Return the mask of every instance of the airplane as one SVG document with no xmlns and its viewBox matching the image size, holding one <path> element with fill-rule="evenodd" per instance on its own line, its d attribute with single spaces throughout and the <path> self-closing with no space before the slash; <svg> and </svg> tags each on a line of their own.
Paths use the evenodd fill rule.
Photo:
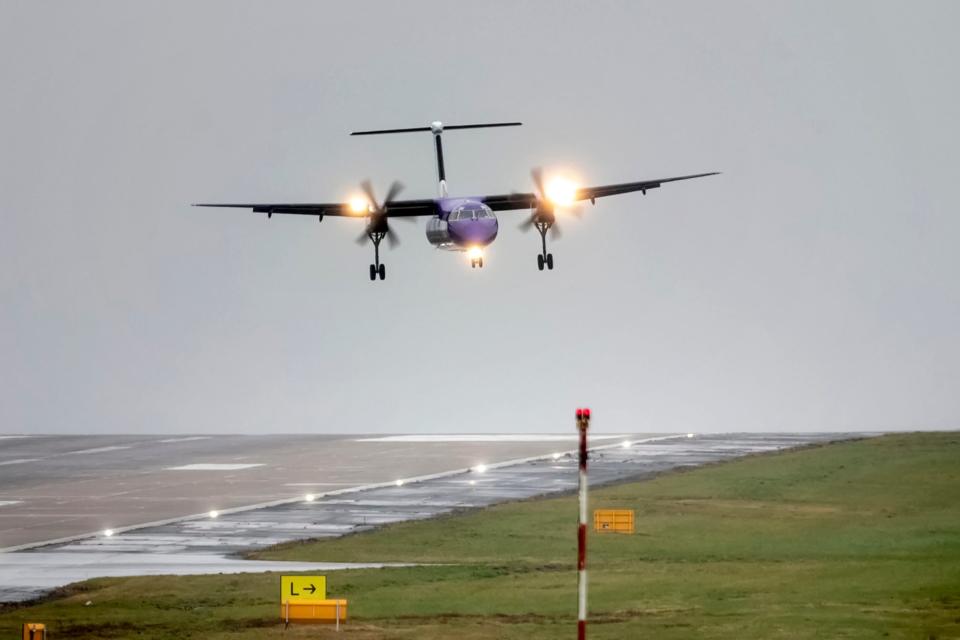
<svg viewBox="0 0 960 640">
<path fill-rule="evenodd" d="M 385 265 L 380 261 L 379 245 L 385 238 L 390 248 L 400 243 L 389 222 L 393 218 L 410 220 L 415 217 L 427 216 L 426 240 L 436 248 L 468 253 L 473 268 L 483 268 L 483 249 L 496 239 L 498 232 L 498 220 L 494 212 L 527 209 L 531 212 L 519 227 L 525 231 L 535 227 L 540 236 L 542 249 L 537 261 L 539 271 L 552 270 L 554 266 L 553 254 L 547 251 L 547 233 L 555 240 L 559 235 L 556 212 L 566 209 L 578 214 L 577 203 L 588 200 L 595 205 L 597 198 L 639 191 L 644 194 L 665 183 L 716 175 L 720 172 L 714 172 L 591 187 L 579 187 L 568 181 L 559 179 L 545 185 L 541 169 L 532 169 L 531 174 L 536 191 L 532 193 L 516 193 L 468 197 L 455 197 L 448 194 L 442 144 L 443 131 L 486 128 L 521 126 L 521 122 L 507 122 L 455 125 L 446 125 L 436 120 L 428 126 L 394 129 L 355 131 L 349 135 L 359 136 L 419 132 L 429 132 L 434 136 L 438 185 L 438 198 L 403 200 L 395 199 L 404 186 L 396 180 L 391 184 L 382 202 L 378 201 L 369 180 L 361 184 L 362 195 L 353 196 L 348 202 L 236 204 L 198 203 L 193 206 L 208 207 L 243 208 L 267 214 L 268 220 L 274 214 L 315 215 L 321 222 L 325 216 L 361 217 L 366 219 L 366 228 L 356 242 L 363 245 L 368 239 L 374 246 L 374 262 L 369 268 L 370 281 L 386 279 Z"/>
</svg>

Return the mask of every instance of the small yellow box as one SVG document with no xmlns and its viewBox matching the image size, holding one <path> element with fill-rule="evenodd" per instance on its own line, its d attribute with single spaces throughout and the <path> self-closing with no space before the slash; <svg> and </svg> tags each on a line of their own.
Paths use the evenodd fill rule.
<svg viewBox="0 0 960 640">
<path fill-rule="evenodd" d="M 41 623 L 23 623 L 23 640 L 46 640 L 46 631 L 45 624 Z"/>
<path fill-rule="evenodd" d="M 287 623 L 293 622 L 342 623 L 347 620 L 347 599 L 331 599 L 327 600 L 304 601 L 294 602 L 285 601 L 281 603 L 281 618 Z"/>
<path fill-rule="evenodd" d="M 635 531 L 635 521 L 634 510 L 597 509 L 594 513 L 594 526 L 596 532 L 605 533 L 618 533 L 633 534 Z"/>
</svg>

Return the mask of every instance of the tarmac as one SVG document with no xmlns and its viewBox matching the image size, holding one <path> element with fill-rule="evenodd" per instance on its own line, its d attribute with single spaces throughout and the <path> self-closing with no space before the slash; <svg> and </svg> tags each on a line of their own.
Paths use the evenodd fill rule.
<svg viewBox="0 0 960 640">
<path fill-rule="evenodd" d="M 260 480 L 286 489 L 282 498 L 268 492 L 254 494 L 274 500 L 230 507 L 212 514 L 206 512 L 120 528 L 108 536 L 102 532 L 76 535 L 54 544 L 29 543 L 0 554 L 0 603 L 28 600 L 71 582 L 101 576 L 292 571 L 318 571 L 385 566 L 381 564 L 260 562 L 240 559 L 238 554 L 293 540 L 337 536 L 370 529 L 391 522 L 428 518 L 464 509 L 481 508 L 496 503 L 576 490 L 577 466 L 572 438 L 465 440 L 461 438 L 415 437 L 354 439 L 277 436 L 269 444 L 281 452 L 320 442 L 324 448 L 355 452 L 368 445 L 366 465 L 391 458 L 389 465 L 361 470 L 361 460 L 337 457 L 336 461 L 361 477 L 391 480 L 342 486 L 329 482 L 285 482 L 290 465 L 269 464 L 228 471 L 184 471 L 180 473 L 217 474 L 213 483 L 221 490 L 249 483 L 226 479 L 226 475 L 260 470 Z M 671 469 L 696 466 L 751 454 L 865 435 L 861 434 L 679 434 L 675 435 L 631 435 L 592 440 L 590 467 L 591 486 L 640 478 Z M 251 464 L 250 460 L 278 460 L 262 450 L 254 456 L 229 454 L 217 457 L 195 451 L 203 440 L 192 440 L 192 454 L 153 459 L 150 465 Z M 159 472 L 150 469 L 131 475 L 132 461 L 115 462 L 113 471 L 145 491 L 144 479 L 153 479 Z M 123 451 L 122 457 L 144 460 L 139 444 L 97 444 L 103 453 Z M 405 458 L 424 446 L 432 454 L 418 464 Z M 243 450 L 247 436 L 223 438 Z M 332 462 L 327 471 L 339 478 L 349 477 Z M 498 454 L 529 454 L 533 454 L 497 461 Z M 418 475 L 402 475 L 404 469 L 432 472 Z M 92 481 L 85 486 L 101 487 L 104 480 Z M 203 498 L 219 494 L 203 484 L 207 490 Z M 4 484 L 1 500 L 10 500 Z M 87 505 L 99 502 L 83 494 Z M 293 483 L 299 494 L 290 496 Z M 175 491 L 175 483 L 165 490 Z M 471 462 L 459 468 L 456 463 Z"/>
<path fill-rule="evenodd" d="M 543 454 L 558 446 L 573 446 L 576 433 L 559 436 L 318 436 L 314 435 L 212 436 L 0 436 L 0 550 L 87 535 L 107 529 L 119 530 L 141 524 L 288 499 L 294 496 L 392 481 L 401 477 L 418 476 L 498 460 Z"/>
</svg>

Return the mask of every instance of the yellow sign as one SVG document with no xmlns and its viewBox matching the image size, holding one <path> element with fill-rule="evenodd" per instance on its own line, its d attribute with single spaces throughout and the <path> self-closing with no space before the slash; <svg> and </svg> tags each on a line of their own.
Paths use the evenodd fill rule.
<svg viewBox="0 0 960 640">
<path fill-rule="evenodd" d="M 312 602 L 326 600 L 326 576 L 281 576 L 281 602 L 298 603 Z"/>
<path fill-rule="evenodd" d="M 24 623 L 22 628 L 23 632 L 23 640 L 44 640 L 47 638 L 45 625 L 41 623 Z"/>
<path fill-rule="evenodd" d="M 633 534 L 635 530 L 634 525 L 635 516 L 633 510 L 609 510 L 599 509 L 594 511 L 594 519 L 595 531 L 599 533 L 607 532 Z"/>
<path fill-rule="evenodd" d="M 347 621 L 347 599 L 335 599 L 333 600 L 321 600 L 303 603 L 294 603 L 286 602 L 281 605 L 281 618 L 286 624 L 295 623 L 334 623 L 339 629 L 339 625 Z"/>
<path fill-rule="evenodd" d="M 23 626 L 23 640 L 44 640 L 47 636 L 47 627 L 38 622 L 25 622 Z"/>
</svg>

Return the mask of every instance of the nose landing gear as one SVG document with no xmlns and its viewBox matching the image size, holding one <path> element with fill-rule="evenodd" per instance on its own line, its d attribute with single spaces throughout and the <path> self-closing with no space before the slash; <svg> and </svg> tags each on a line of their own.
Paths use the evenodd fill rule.
<svg viewBox="0 0 960 640">
<path fill-rule="evenodd" d="M 479 258 L 472 258 L 471 261 L 471 267 L 474 268 L 483 268 L 484 263 L 482 257 L 477 257 Z"/>
<path fill-rule="evenodd" d="M 538 257 L 538 269 L 543 272 L 545 265 L 548 270 L 553 270 L 554 263 L 552 253 L 547 253 L 546 242 L 546 234 L 553 225 L 552 221 L 538 221 L 533 223 L 537 229 L 541 237 L 542 245 L 542 253 Z"/>
</svg>

